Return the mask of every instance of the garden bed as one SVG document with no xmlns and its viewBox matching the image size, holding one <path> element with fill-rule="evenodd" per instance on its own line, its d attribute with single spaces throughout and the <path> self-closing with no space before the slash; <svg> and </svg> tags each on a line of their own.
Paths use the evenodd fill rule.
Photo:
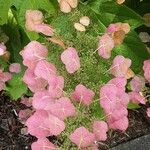
<svg viewBox="0 0 150 150">
<path fill-rule="evenodd" d="M 35 138 L 29 135 L 25 135 L 21 134 L 21 130 L 23 127 L 18 118 L 17 114 L 19 110 L 24 108 L 24 106 L 18 102 L 11 102 L 9 98 L 3 95 L 5 94 L 1 93 L 0 100 L 0 150 L 31 150 L 30 146 L 32 142 L 36 140 Z M 137 110 L 135 110 L 129 111 L 129 119 L 130 123 L 129 127 L 125 133 L 118 132 L 114 131 L 110 131 L 108 135 L 108 138 L 106 142 L 101 142 L 100 144 L 100 148 L 101 150 L 105 150 L 118 145 L 142 136 L 145 135 L 150 134 L 150 121 L 147 117 L 145 111 L 147 106 L 145 106 Z M 132 143 L 131 141 L 130 144 Z"/>
</svg>

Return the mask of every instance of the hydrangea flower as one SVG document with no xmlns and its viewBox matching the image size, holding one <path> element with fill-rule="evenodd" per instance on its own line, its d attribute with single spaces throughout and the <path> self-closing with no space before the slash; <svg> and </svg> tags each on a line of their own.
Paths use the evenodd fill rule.
<svg viewBox="0 0 150 150">
<path fill-rule="evenodd" d="M 45 90 L 43 91 L 36 92 L 35 95 L 34 93 L 32 100 L 33 98 L 32 103 L 32 105 L 35 109 L 40 110 L 47 110 L 46 107 L 50 105 L 54 104 L 55 100 L 55 99 L 52 98 L 50 93 L 48 92 L 50 91 Z"/>
<path fill-rule="evenodd" d="M 56 98 L 60 98 L 61 97 L 63 93 L 64 83 L 64 78 L 61 76 L 57 76 L 53 75 L 55 76 L 51 76 L 48 81 L 49 87 L 48 85 L 48 90 L 51 96 L 51 97 Z"/>
<path fill-rule="evenodd" d="M 27 10 L 25 16 L 26 21 L 25 26 L 28 31 L 34 31 L 38 33 L 43 33 L 44 35 L 51 36 L 54 34 L 54 30 L 50 25 L 43 23 L 44 19 L 44 17 L 42 13 L 43 12 L 41 12 L 38 10 Z"/>
<path fill-rule="evenodd" d="M 145 79 L 143 77 L 139 76 L 134 76 L 134 77 L 130 82 L 131 90 L 135 92 L 141 92 L 145 86 Z"/>
<path fill-rule="evenodd" d="M 130 92 L 128 93 L 131 101 L 134 103 L 138 104 L 142 103 L 140 104 L 146 104 L 146 100 L 144 96 L 140 95 L 140 93 L 132 91 L 133 92 Z"/>
<path fill-rule="evenodd" d="M 57 70 L 54 64 L 51 63 L 46 61 L 47 60 L 42 60 L 38 62 L 35 68 L 34 72 L 37 77 L 45 79 L 46 81 L 50 81 L 48 80 L 50 79 L 52 75 L 56 75 L 57 71 Z"/>
<path fill-rule="evenodd" d="M 114 129 L 118 129 L 124 131 L 126 130 L 128 126 L 128 122 L 126 118 L 127 118 L 128 113 L 127 108 L 129 101 L 129 97 L 127 93 L 125 93 L 125 86 L 127 82 L 125 78 L 118 77 L 111 80 L 105 85 L 100 89 L 100 102 L 101 106 L 104 110 L 105 113 L 107 117 L 107 122 L 110 128 Z M 125 122 L 124 127 L 123 124 L 121 122 Z M 120 123 L 122 124 L 117 124 Z"/>
<path fill-rule="evenodd" d="M 108 126 L 106 122 L 102 121 L 94 121 L 93 126 L 93 132 L 95 136 L 95 139 L 98 141 L 105 141 L 107 138 L 107 133 L 106 133 L 108 130 Z"/>
<path fill-rule="evenodd" d="M 62 120 L 66 119 L 67 117 L 71 117 L 76 115 L 76 110 L 74 106 L 71 102 L 69 98 L 65 97 L 62 97 L 59 99 L 54 103 L 50 105 L 47 105 L 46 109 L 49 110 L 50 113 Z"/>
<path fill-rule="evenodd" d="M 89 106 L 92 102 L 93 99 L 95 95 L 95 93 L 91 90 L 85 87 L 84 85 L 80 84 L 76 86 L 75 91 L 71 94 L 71 98 L 76 101 L 82 103 L 87 106 Z"/>
<path fill-rule="evenodd" d="M 32 150 L 57 150 L 57 147 L 46 138 L 40 138 L 35 142 L 33 142 L 31 146 Z"/>
<path fill-rule="evenodd" d="M 145 60 L 144 63 L 143 68 L 144 72 L 144 76 L 147 81 L 150 82 L 150 58 L 149 60 Z"/>
<path fill-rule="evenodd" d="M 24 47 L 24 48 L 20 53 L 23 58 L 23 64 L 29 68 L 32 69 L 34 69 L 36 65 L 38 62 L 39 61 L 46 58 L 48 56 L 48 52 L 47 48 L 43 45 L 36 41 L 31 41 L 28 45 Z"/>
<path fill-rule="evenodd" d="M 76 129 L 70 136 L 70 140 L 78 146 L 78 149 L 83 148 L 85 148 L 91 146 L 93 143 L 95 138 L 93 133 L 89 132 L 85 127 L 80 127 Z"/>
<path fill-rule="evenodd" d="M 65 128 L 65 126 L 64 122 L 59 119 L 56 117 L 47 112 L 48 111 L 42 110 L 37 110 L 31 117 L 27 119 L 26 124 L 26 125 L 28 129 L 28 133 L 30 133 L 32 135 L 37 137 L 38 138 L 42 138 L 54 135 L 56 136 L 60 134 Z"/>
<path fill-rule="evenodd" d="M 10 63 L 9 70 L 10 72 L 15 73 L 20 73 L 21 71 L 21 65 L 18 63 L 12 63 L 11 65 Z"/>
<path fill-rule="evenodd" d="M 131 63 L 132 63 L 130 59 L 126 58 L 125 57 L 121 55 L 117 55 L 114 59 L 111 67 L 110 68 L 110 73 L 116 77 L 126 77 L 128 79 L 134 76 L 134 74 L 132 70 L 130 69 Z"/>
<path fill-rule="evenodd" d="M 106 33 L 102 36 L 101 36 L 99 41 L 98 48 L 98 54 L 102 57 L 106 59 L 109 59 L 111 55 L 111 52 L 115 45 L 114 46 L 114 41 L 110 35 Z"/>
<path fill-rule="evenodd" d="M 33 70 L 29 69 L 28 68 L 25 72 L 24 76 L 23 77 L 23 81 L 27 84 L 29 89 L 34 93 L 38 92 L 39 91 L 45 90 L 45 89 L 47 85 L 47 81 L 43 79 L 36 76 L 35 75 Z"/>
<path fill-rule="evenodd" d="M 68 72 L 69 73 L 71 74 L 77 71 L 78 69 L 79 71 L 80 65 L 80 59 L 76 50 L 77 49 L 72 48 L 74 47 L 70 47 L 66 49 L 61 55 L 61 59 L 62 61 L 65 65 L 66 69 Z"/>
</svg>

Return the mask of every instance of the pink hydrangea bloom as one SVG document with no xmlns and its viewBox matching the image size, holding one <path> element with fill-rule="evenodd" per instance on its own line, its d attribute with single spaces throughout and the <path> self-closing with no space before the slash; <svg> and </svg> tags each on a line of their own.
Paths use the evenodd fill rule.
<svg viewBox="0 0 150 150">
<path fill-rule="evenodd" d="M 34 72 L 36 76 L 44 79 L 48 81 L 50 80 L 48 79 L 50 79 L 52 75 L 56 75 L 57 70 L 54 64 L 51 63 L 46 61 L 47 60 L 42 60 L 38 62 L 35 68 Z"/>
<path fill-rule="evenodd" d="M 116 129 L 123 130 L 123 131 L 127 129 L 128 122 L 125 122 L 126 121 L 125 117 L 127 118 L 128 113 L 127 108 L 129 101 L 129 97 L 127 93 L 125 93 L 125 87 L 127 82 L 125 78 L 119 77 L 111 80 L 105 85 L 100 89 L 100 103 L 107 117 L 107 122 L 110 128 Z M 121 123 L 121 119 L 123 123 L 124 122 L 126 123 L 125 126 L 122 126 L 122 124 L 119 125 L 118 123 Z"/>
<path fill-rule="evenodd" d="M 48 56 L 48 52 L 47 48 L 43 45 L 36 41 L 31 41 L 28 45 L 24 47 L 24 49 L 19 53 L 22 55 L 23 59 L 23 64 L 29 68 L 31 69 L 35 69 L 34 68 L 38 62 L 39 61 L 46 58 Z"/>
<path fill-rule="evenodd" d="M 149 60 L 145 60 L 144 63 L 143 68 L 144 72 L 144 76 L 147 81 L 150 82 L 150 58 Z"/>
<path fill-rule="evenodd" d="M 143 77 L 139 76 L 133 76 L 135 77 L 131 80 L 130 84 L 132 92 L 133 91 L 137 92 L 141 92 L 145 86 L 145 79 Z"/>
<path fill-rule="evenodd" d="M 76 50 L 77 49 L 72 48 L 74 47 L 70 47 L 66 49 L 61 55 L 61 59 L 62 61 L 65 65 L 66 69 L 68 72 L 69 73 L 71 74 L 77 71 L 78 69 L 79 71 L 80 65 L 80 59 Z"/>
<path fill-rule="evenodd" d="M 63 97 L 59 99 L 53 104 L 48 106 L 48 104 L 46 109 L 49 110 L 50 113 L 62 120 L 66 119 L 68 117 L 75 116 L 76 114 L 76 110 L 74 106 L 71 102 L 69 98 L 65 97 Z"/>
<path fill-rule="evenodd" d="M 94 99 L 95 93 L 93 91 L 85 87 L 84 85 L 80 84 L 76 86 L 75 91 L 71 94 L 71 98 L 76 101 L 79 102 L 83 103 L 84 105 L 89 106 L 92 102 L 93 97 Z"/>
<path fill-rule="evenodd" d="M 96 140 L 99 141 L 105 141 L 107 138 L 107 133 L 106 133 L 108 130 L 108 126 L 106 122 L 102 121 L 94 121 L 93 126 L 93 130 L 95 137 Z"/>
<path fill-rule="evenodd" d="M 37 10 L 27 10 L 26 12 L 25 19 L 26 17 L 26 21 L 25 26 L 28 31 L 34 31 L 38 33 L 41 33 L 47 36 L 52 36 L 54 34 L 54 30 L 50 25 L 43 23 L 44 19 L 44 17 L 42 13 L 43 12 L 41 12 Z"/>
<path fill-rule="evenodd" d="M 150 117 L 150 108 L 147 108 L 147 116 Z"/>
<path fill-rule="evenodd" d="M 56 117 L 50 114 L 46 111 L 42 110 L 39 110 L 37 111 L 29 118 L 28 119 L 26 122 L 26 126 L 28 127 L 28 133 L 30 133 L 32 135 L 37 137 L 38 138 L 42 138 L 54 135 L 58 136 L 56 135 L 58 135 L 65 129 L 65 125 L 63 121 L 62 121 Z"/>
<path fill-rule="evenodd" d="M 102 37 L 101 35 L 98 46 L 98 54 L 102 57 L 106 59 L 109 59 L 111 56 L 111 52 L 115 45 L 114 46 L 114 42 L 112 38 L 109 34 L 105 33 Z"/>
<path fill-rule="evenodd" d="M 85 148 L 91 146 L 95 139 L 94 134 L 90 132 L 84 127 L 80 127 L 76 129 L 70 136 L 70 140 L 77 145 L 79 149 L 81 148 Z"/>
<path fill-rule="evenodd" d="M 32 143 L 31 147 L 32 149 L 33 150 L 58 150 L 57 147 L 46 138 L 41 138 L 36 141 L 37 142 Z"/>
<path fill-rule="evenodd" d="M 140 104 L 141 103 L 142 104 L 146 104 L 146 100 L 144 96 L 140 95 L 140 93 L 136 92 L 132 91 L 134 92 L 130 92 L 129 95 L 130 99 L 133 103 Z"/>
<path fill-rule="evenodd" d="M 49 92 L 51 95 L 51 97 L 56 98 L 58 98 L 62 96 L 64 85 L 64 78 L 61 76 L 54 76 L 56 75 L 52 76 L 48 79 L 49 86 L 48 87 Z"/>
<path fill-rule="evenodd" d="M 129 121 L 127 117 L 125 116 L 122 117 L 122 118 L 116 121 L 108 122 L 110 128 L 114 129 L 114 130 L 118 129 L 122 131 L 124 131 L 128 128 L 129 124 Z"/>
<path fill-rule="evenodd" d="M 6 51 L 6 45 L 5 47 L 4 43 L 0 43 L 0 56 L 4 55 Z"/>
<path fill-rule="evenodd" d="M 109 33 L 113 33 L 120 30 L 123 30 L 125 33 L 126 34 L 130 31 L 130 27 L 128 23 L 123 23 L 119 22 L 119 23 L 110 24 L 107 29 L 108 34 Z"/>
<path fill-rule="evenodd" d="M 110 73 L 116 77 L 124 77 L 128 78 L 133 77 L 134 73 L 133 75 L 130 70 L 131 70 L 130 68 L 131 64 L 131 60 L 122 56 L 123 55 L 118 55 L 114 58 L 112 66 L 110 68 Z"/>
<path fill-rule="evenodd" d="M 36 92 L 44 90 L 47 85 L 47 81 L 43 79 L 36 76 L 35 75 L 33 71 L 34 70 L 27 69 L 25 72 L 24 76 L 23 77 L 23 81 L 27 84 L 29 89 L 33 92 L 35 93 Z"/>
<path fill-rule="evenodd" d="M 9 66 L 9 71 L 13 73 L 20 73 L 21 71 L 21 65 L 18 63 L 14 63 Z"/>
<path fill-rule="evenodd" d="M 45 108 L 53 104 L 54 104 L 55 100 L 51 97 L 51 95 L 48 91 L 44 90 L 46 91 L 40 91 L 35 93 L 32 99 L 33 99 L 32 104 L 32 105 L 35 109 L 39 110 L 42 109 L 40 110 L 44 109 L 42 110 L 48 110 Z"/>
</svg>

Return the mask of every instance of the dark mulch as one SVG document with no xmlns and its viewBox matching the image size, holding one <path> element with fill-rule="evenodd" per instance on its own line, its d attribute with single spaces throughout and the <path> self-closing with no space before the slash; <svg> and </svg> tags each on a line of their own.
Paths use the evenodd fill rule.
<svg viewBox="0 0 150 150">
<path fill-rule="evenodd" d="M 22 105 L 18 102 L 11 102 L 8 97 L 7 97 L 2 94 L 0 94 L 0 143 L 0 150 L 31 150 L 30 146 L 33 141 L 35 141 L 35 138 L 31 136 L 21 134 L 21 130 L 23 127 L 15 113 L 16 112 L 18 113 L 21 108 L 22 110 L 24 106 Z M 109 133 L 109 137 L 107 141 L 105 142 L 100 143 L 101 150 L 110 149 L 108 148 L 113 147 L 121 143 L 123 143 L 136 138 L 150 133 L 150 121 L 147 117 L 145 111 L 146 113 L 146 107 L 148 106 L 144 106 L 140 109 L 135 111 L 129 111 L 129 114 L 130 126 L 126 132 L 124 133 L 114 131 L 110 132 Z"/>
</svg>

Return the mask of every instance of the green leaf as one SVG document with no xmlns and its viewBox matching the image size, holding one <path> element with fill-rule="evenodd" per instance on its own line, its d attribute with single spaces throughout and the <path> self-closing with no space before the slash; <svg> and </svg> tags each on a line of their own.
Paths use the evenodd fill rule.
<svg viewBox="0 0 150 150">
<path fill-rule="evenodd" d="M 128 109 L 137 109 L 141 107 L 137 104 L 130 102 L 128 105 Z"/>
<path fill-rule="evenodd" d="M 7 94 L 11 96 L 13 100 L 17 100 L 19 98 L 24 94 L 26 94 L 27 90 L 28 90 L 26 85 L 25 84 L 22 80 L 22 73 L 18 74 L 14 74 L 12 79 L 11 80 L 7 82 L 6 89 Z"/>
<path fill-rule="evenodd" d="M 8 15 L 9 8 L 11 7 L 13 0 L 0 0 L 0 25 L 2 25 L 6 23 L 7 23 Z"/>
<path fill-rule="evenodd" d="M 123 43 L 123 44 L 117 46 L 113 51 L 114 52 L 118 55 L 119 54 L 131 59 L 132 61 L 132 68 L 134 72 L 138 74 L 142 72 L 143 61 L 150 58 L 150 55 L 147 50 L 146 47 L 141 41 L 136 33 L 136 32 L 133 31 L 129 33 L 126 37 Z"/>
<path fill-rule="evenodd" d="M 89 3 L 90 7 L 95 13 L 99 19 L 100 22 L 106 26 L 107 26 L 111 23 L 120 22 L 128 22 L 134 30 L 134 28 L 136 28 L 141 25 L 145 23 L 144 22 L 141 16 L 136 13 L 132 10 L 126 6 L 124 5 L 118 5 L 116 2 L 112 1 L 104 0 L 100 1 L 98 0 L 94 0 Z"/>
</svg>

